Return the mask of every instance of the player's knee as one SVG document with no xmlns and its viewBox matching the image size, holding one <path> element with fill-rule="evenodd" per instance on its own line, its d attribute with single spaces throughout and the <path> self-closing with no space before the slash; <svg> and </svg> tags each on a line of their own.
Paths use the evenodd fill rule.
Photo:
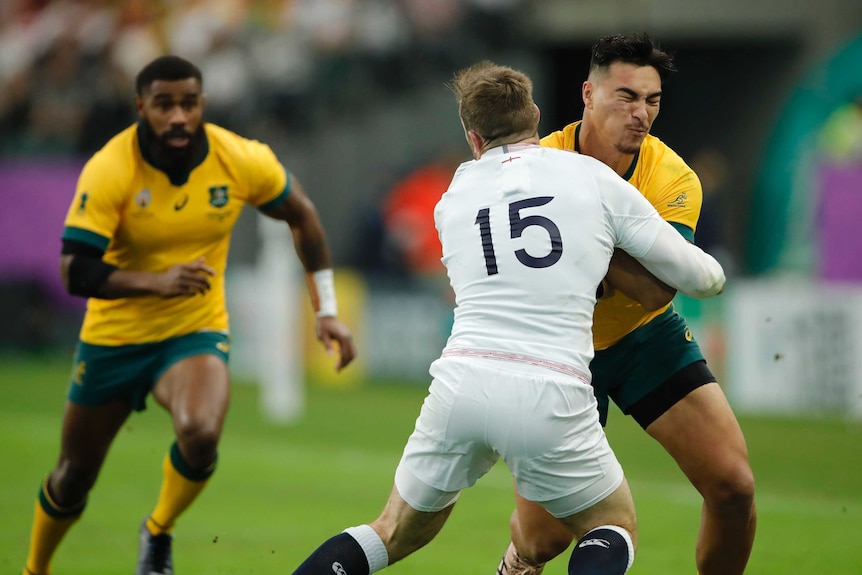
<svg viewBox="0 0 862 575">
<path fill-rule="evenodd" d="M 518 553 L 527 563 L 535 565 L 545 563 L 553 559 L 565 551 L 573 541 L 574 536 L 567 531 L 553 529 L 536 531 L 530 536 L 526 536 L 522 542 L 519 542 Z"/>
<path fill-rule="evenodd" d="M 51 474 L 49 480 L 50 493 L 59 507 L 70 507 L 76 505 L 85 499 L 95 482 L 98 474 L 98 468 L 67 459 L 62 459 L 55 470 Z"/>
<path fill-rule="evenodd" d="M 220 434 L 220 430 L 217 425 L 203 421 L 194 422 L 190 421 L 177 429 L 177 440 L 184 459 L 189 466 L 196 469 L 207 467 L 215 460 Z"/>
<path fill-rule="evenodd" d="M 747 461 L 742 460 L 728 466 L 712 479 L 708 488 L 703 491 L 704 498 L 708 506 L 729 512 L 738 510 L 743 511 L 750 509 L 754 500 L 755 484 L 754 475 Z"/>
</svg>

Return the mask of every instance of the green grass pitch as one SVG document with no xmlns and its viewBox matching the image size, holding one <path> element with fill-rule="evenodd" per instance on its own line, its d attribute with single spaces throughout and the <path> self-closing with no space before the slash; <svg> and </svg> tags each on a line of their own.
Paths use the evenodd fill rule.
<svg viewBox="0 0 862 575">
<path fill-rule="evenodd" d="M 309 389 L 307 415 L 296 425 L 280 427 L 266 423 L 258 412 L 256 387 L 237 383 L 220 452 L 219 469 L 204 494 L 177 524 L 174 565 L 179 575 L 286 574 L 321 542 L 344 528 L 374 519 L 386 499 L 400 452 L 424 396 L 425 386 L 368 385 L 358 390 Z M 742 417 L 757 481 L 758 533 L 748 573 L 760 575 L 858 575 L 862 570 L 862 423 L 833 420 L 807 420 Z M 32 511 L 38 486 L 56 458 L 70 358 L 61 353 L 54 359 L 0 356 L 0 546 L 0 573 L 19 574 L 25 557 Z M 103 575 L 134 572 L 138 525 L 153 505 L 159 488 L 161 461 L 172 439 L 170 422 L 165 413 L 153 405 L 142 414 L 132 416 L 116 441 L 83 518 L 65 540 L 54 562 L 54 575 Z M 632 575 L 696 574 L 693 557 L 701 500 L 669 457 L 629 419 L 612 412 L 607 433 L 630 479 L 639 514 L 640 548 Z M 429 546 L 386 571 L 395 575 L 450 573 L 492 575 L 508 540 L 508 517 L 512 507 L 511 482 L 501 463 L 472 489 L 463 494 L 447 526 Z M 566 574 L 567 553 L 548 565 L 547 575 Z"/>
</svg>

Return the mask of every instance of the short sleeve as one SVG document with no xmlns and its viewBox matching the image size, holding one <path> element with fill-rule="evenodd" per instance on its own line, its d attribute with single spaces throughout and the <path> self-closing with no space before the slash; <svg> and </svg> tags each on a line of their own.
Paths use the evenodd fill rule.
<svg viewBox="0 0 862 575">
<path fill-rule="evenodd" d="M 670 223 L 689 241 L 693 242 L 695 229 L 699 218 L 702 205 L 702 187 L 698 176 L 675 154 L 670 157 L 663 158 L 657 169 L 657 175 L 660 179 L 657 183 L 657 190 L 651 199 L 654 206 L 662 218 Z"/>
<path fill-rule="evenodd" d="M 97 155 L 86 164 L 79 177 L 74 197 L 67 213 L 62 238 L 81 242 L 105 250 L 113 238 L 120 221 L 125 198 L 126 188 L 110 167 L 103 164 L 102 157 Z M 140 194 L 147 194 L 144 189 Z M 148 201 L 145 197 L 140 201 Z"/>
<path fill-rule="evenodd" d="M 290 175 L 268 145 L 255 141 L 249 141 L 247 149 L 248 157 L 249 191 L 248 202 L 256 207 L 265 209 L 277 205 L 290 193 Z"/>
</svg>

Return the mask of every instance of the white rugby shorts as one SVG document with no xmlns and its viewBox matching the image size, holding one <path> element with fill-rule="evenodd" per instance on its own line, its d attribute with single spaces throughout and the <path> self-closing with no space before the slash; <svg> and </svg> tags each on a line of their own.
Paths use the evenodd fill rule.
<svg viewBox="0 0 862 575">
<path fill-rule="evenodd" d="M 402 498 L 414 509 L 429 512 L 438 511 L 452 504 L 461 490 L 472 486 L 502 457 L 514 477 L 517 490 L 526 499 L 538 502 L 557 518 L 567 517 L 600 501 L 617 489 L 623 480 L 623 471 L 608 443 L 598 418 L 597 404 L 591 386 L 582 379 L 528 363 L 485 358 L 448 356 L 437 360 L 431 366 L 432 383 L 396 471 L 395 484 Z"/>
</svg>

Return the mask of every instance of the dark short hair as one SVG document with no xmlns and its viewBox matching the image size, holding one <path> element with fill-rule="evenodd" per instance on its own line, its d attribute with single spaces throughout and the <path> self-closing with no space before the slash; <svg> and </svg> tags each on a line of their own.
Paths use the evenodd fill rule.
<svg viewBox="0 0 862 575">
<path fill-rule="evenodd" d="M 161 80 L 171 81 L 184 80 L 190 78 L 194 78 L 203 86 L 202 75 L 198 67 L 189 61 L 174 55 L 166 55 L 157 58 L 145 66 L 138 74 L 136 80 L 136 95 L 141 96 L 144 90 L 151 85 L 154 81 Z"/>
<path fill-rule="evenodd" d="M 591 52 L 590 72 L 600 69 L 608 69 L 613 63 L 618 62 L 633 64 L 639 66 L 652 66 L 659 74 L 662 84 L 666 81 L 677 71 L 673 62 L 673 54 L 664 50 L 645 33 L 605 35 L 593 45 Z"/>
</svg>

